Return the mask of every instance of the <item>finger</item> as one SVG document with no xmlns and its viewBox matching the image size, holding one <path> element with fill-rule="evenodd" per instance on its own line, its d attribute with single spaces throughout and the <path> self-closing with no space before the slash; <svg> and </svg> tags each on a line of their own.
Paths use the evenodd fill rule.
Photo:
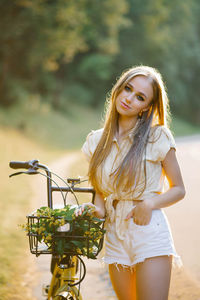
<svg viewBox="0 0 200 300">
<path fill-rule="evenodd" d="M 132 216 L 132 212 L 131 212 L 126 216 L 125 220 L 129 220 Z"/>
<path fill-rule="evenodd" d="M 76 217 L 78 217 L 80 213 L 80 210 L 78 208 L 76 212 Z"/>
<path fill-rule="evenodd" d="M 80 208 L 79 216 L 80 215 L 82 215 L 85 209 L 85 206 L 83 204 Z"/>
<path fill-rule="evenodd" d="M 92 213 L 96 211 L 96 206 L 92 203 L 87 203 L 87 206 L 86 206 L 88 210 L 88 211 Z"/>
<path fill-rule="evenodd" d="M 77 217 L 82 214 L 82 207 L 80 206 L 76 208 L 75 213 L 76 218 Z"/>
<path fill-rule="evenodd" d="M 135 206 L 127 216 L 125 219 L 126 220 L 127 220 L 135 216 Z"/>
<path fill-rule="evenodd" d="M 141 222 L 137 221 L 139 220 L 135 218 L 133 220 L 136 225 L 142 225 Z"/>
<path fill-rule="evenodd" d="M 135 209 L 136 208 L 132 209 L 132 217 L 136 216 L 135 215 Z"/>
<path fill-rule="evenodd" d="M 88 210 L 92 207 L 88 204 L 90 203 L 86 203 L 82 204 L 79 208 L 79 216 L 81 216 L 84 212 L 85 211 L 90 211 Z"/>
</svg>

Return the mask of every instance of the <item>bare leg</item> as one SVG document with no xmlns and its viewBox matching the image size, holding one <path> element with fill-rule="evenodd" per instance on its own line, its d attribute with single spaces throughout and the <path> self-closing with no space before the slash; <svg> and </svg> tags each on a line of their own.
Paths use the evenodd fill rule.
<svg viewBox="0 0 200 300">
<path fill-rule="evenodd" d="M 171 272 L 172 256 L 158 256 L 156 257 L 148 258 L 143 262 L 136 265 L 136 282 L 137 300 L 167 300 L 169 291 Z"/>
<path fill-rule="evenodd" d="M 127 267 L 125 268 L 124 269 L 122 265 L 109 264 L 109 272 L 112 284 L 116 294 L 119 300 L 136 300 L 136 272 Z"/>
</svg>

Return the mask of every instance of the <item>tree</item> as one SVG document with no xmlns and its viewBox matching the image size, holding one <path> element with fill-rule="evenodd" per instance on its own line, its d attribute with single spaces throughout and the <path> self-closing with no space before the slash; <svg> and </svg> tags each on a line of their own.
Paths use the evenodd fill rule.
<svg viewBox="0 0 200 300">
<path fill-rule="evenodd" d="M 137 0 L 129 1 L 130 8 L 128 17 L 134 25 L 121 31 L 120 36 L 120 46 L 123 51 L 121 51 L 114 62 L 115 66 L 114 77 L 120 71 L 133 65 L 144 64 L 156 67 L 161 71 L 167 85 L 173 112 L 182 117 L 184 117 L 193 122 L 200 123 L 200 101 L 198 101 L 198 95 L 200 91 L 200 87 L 198 83 L 198 74 L 200 59 L 200 50 L 199 20 L 200 4 L 198 0 L 188 0 L 184 1 L 178 0 L 171 1 L 161 0 L 147 0 L 141 1 Z"/>
<path fill-rule="evenodd" d="M 117 35 L 121 24 L 125 23 L 124 15 L 127 9 L 125 0 L 122 0 L 120 4 L 114 5 L 114 0 L 106 0 L 102 1 L 96 0 L 79 0 L 75 1 L 71 0 L 62 0 L 56 1 L 46 0 L 42 1 L 38 0 L 19 0 L 11 1 L 1 0 L 0 19 L 0 25 L 2 29 L 0 33 L 0 41 L 3 46 L 0 51 L 1 67 L 2 72 L 0 90 L 0 104 L 8 105 L 15 101 L 20 96 L 20 90 L 37 91 L 47 93 L 53 89 L 58 89 L 56 78 L 60 75 L 59 69 L 73 62 L 76 54 L 93 51 L 93 53 L 100 52 L 111 55 L 117 51 Z"/>
</svg>

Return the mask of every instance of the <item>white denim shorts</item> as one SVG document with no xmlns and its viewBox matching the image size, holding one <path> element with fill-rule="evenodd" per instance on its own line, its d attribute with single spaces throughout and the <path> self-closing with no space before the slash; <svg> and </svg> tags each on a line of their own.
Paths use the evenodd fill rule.
<svg viewBox="0 0 200 300">
<path fill-rule="evenodd" d="M 172 262 L 174 267 L 179 266 L 177 267 L 182 267 L 182 261 L 179 255 L 176 253 L 169 223 L 165 214 L 162 209 L 157 209 L 152 211 L 152 216 L 149 225 L 138 225 L 134 223 L 133 218 L 132 218 L 126 222 L 129 222 L 128 229 L 125 236 L 124 240 L 120 240 L 117 235 L 115 229 L 115 223 L 108 223 L 106 227 L 105 250 L 105 254 L 103 260 L 106 264 L 121 264 L 121 265 L 134 268 L 135 264 L 142 262 L 147 258 L 166 255 L 173 256 Z"/>
</svg>

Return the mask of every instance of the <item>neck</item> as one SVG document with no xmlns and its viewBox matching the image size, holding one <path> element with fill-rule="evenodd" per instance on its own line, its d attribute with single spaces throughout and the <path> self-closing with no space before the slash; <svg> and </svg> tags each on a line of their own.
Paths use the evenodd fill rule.
<svg viewBox="0 0 200 300">
<path fill-rule="evenodd" d="M 118 135 L 121 136 L 130 130 L 135 126 L 138 119 L 136 118 L 138 117 L 134 118 L 132 116 L 129 120 L 129 118 L 124 118 L 121 116 L 119 116 L 118 125 Z"/>
</svg>

